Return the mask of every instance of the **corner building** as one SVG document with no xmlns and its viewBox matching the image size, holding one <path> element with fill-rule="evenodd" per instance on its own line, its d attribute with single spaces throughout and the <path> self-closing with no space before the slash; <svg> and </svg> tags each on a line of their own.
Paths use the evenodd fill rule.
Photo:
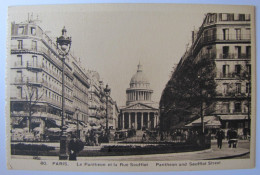
<svg viewBox="0 0 260 175">
<path fill-rule="evenodd" d="M 126 95 L 127 99 L 126 102 L 126 106 L 121 108 L 120 110 L 119 121 L 119 125 L 121 129 L 130 129 L 132 128 L 138 130 L 145 129 L 143 128 L 150 129 L 154 129 L 158 126 L 159 122 L 158 111 L 158 103 L 152 101 L 152 95 L 153 91 L 154 90 L 150 89 L 150 84 L 143 71 L 142 66 L 139 62 L 139 64 L 137 70 L 137 71 L 132 77 L 130 82 L 130 86 L 126 91 Z"/>
<path fill-rule="evenodd" d="M 182 57 L 175 71 L 172 76 L 173 77 L 187 65 L 185 62 L 190 58 L 194 59 L 187 64 L 191 64 L 195 65 L 198 60 L 206 57 L 214 60 L 216 67 L 215 81 L 217 85 L 216 90 L 216 96 L 214 100 L 214 106 L 211 113 L 204 112 L 204 115 L 214 115 L 218 117 L 221 123 L 221 127 L 226 131 L 231 128 L 237 129 L 239 135 L 243 135 L 243 130 L 249 131 L 251 96 L 251 20 L 249 14 L 217 13 L 208 13 L 198 31 L 192 31 L 192 45 Z M 178 120 L 171 124 L 173 125 L 178 125 Z"/>
<path fill-rule="evenodd" d="M 39 131 L 43 134 L 50 129 L 54 129 L 58 130 L 61 126 L 62 106 L 62 62 L 55 42 L 32 20 L 20 23 L 11 23 L 10 55 L 7 59 L 11 59 L 10 64 L 10 106 L 11 128 L 29 129 L 29 131 Z M 64 79 L 65 91 L 64 89 L 65 105 L 64 124 L 69 127 L 80 129 L 80 136 L 82 139 L 84 128 L 92 123 L 98 125 L 105 122 L 105 101 L 103 91 L 103 82 L 99 81 L 99 75 L 97 79 L 91 71 L 86 71 L 79 60 L 69 53 L 65 60 L 65 74 Z M 23 140 L 23 138 L 19 138 L 15 136 L 11 140 Z M 114 112 L 111 105 L 109 111 Z M 110 99 L 115 106 L 117 103 Z M 100 120 L 92 120 L 97 117 Z M 103 109 L 98 111 L 97 107 Z M 109 114 L 110 117 L 115 114 Z"/>
</svg>

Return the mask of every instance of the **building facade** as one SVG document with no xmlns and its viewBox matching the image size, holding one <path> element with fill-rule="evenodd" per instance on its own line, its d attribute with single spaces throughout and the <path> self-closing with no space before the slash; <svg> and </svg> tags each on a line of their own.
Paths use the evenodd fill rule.
<svg viewBox="0 0 260 175">
<path fill-rule="evenodd" d="M 130 86 L 126 91 L 126 95 L 127 99 L 126 102 L 126 106 L 121 108 L 120 111 L 119 121 L 119 125 L 121 129 L 132 129 L 140 130 L 145 128 L 148 129 L 154 129 L 158 126 L 159 122 L 158 111 L 158 104 L 152 101 L 152 95 L 153 91 L 154 90 L 150 89 L 150 84 L 148 80 L 143 72 L 142 65 L 139 63 L 137 71 L 132 77 L 130 82 Z"/>
<path fill-rule="evenodd" d="M 10 105 L 11 129 L 27 129 L 28 134 L 36 131 L 42 135 L 49 131 L 60 131 L 61 123 L 62 109 L 62 62 L 56 45 L 56 41 L 51 40 L 49 36 L 32 20 L 21 23 L 11 23 L 10 64 Z M 93 75 L 92 71 L 87 71 L 81 64 L 80 60 L 69 54 L 65 60 L 64 94 L 65 100 L 65 111 L 64 120 L 69 132 L 77 130 L 82 135 L 82 130 L 93 122 L 96 126 L 101 123 L 105 123 L 105 110 L 106 106 L 103 91 L 103 83 L 97 77 Z M 11 140 L 22 140 L 24 136 L 14 135 Z M 92 118 L 101 118 L 102 115 L 102 122 L 97 121 Z M 95 110 L 98 108 L 102 110 Z"/>
<path fill-rule="evenodd" d="M 161 99 L 161 106 L 166 118 L 173 118 L 174 114 L 167 115 L 165 111 L 170 111 L 173 106 L 167 108 L 166 95 L 177 76 L 184 70 L 188 68 L 195 68 L 199 61 L 203 59 L 212 60 L 214 67 L 212 70 L 214 82 L 216 83 L 214 98 L 212 99 L 213 103 L 208 111 L 204 105 L 203 108 L 203 115 L 214 115 L 218 117 L 221 123 L 221 127 L 227 130 L 231 128 L 236 128 L 241 136 L 245 132 L 249 132 L 251 97 L 251 24 L 250 14 L 217 13 L 208 13 L 198 31 L 192 31 L 192 45 L 187 50 L 181 59 L 165 89 Z M 178 125 L 180 121 L 176 115 L 174 121 L 171 125 Z M 178 99 L 172 96 L 173 103 Z M 200 105 L 196 107 L 199 112 L 200 110 Z M 202 76 L 197 76 L 197 78 L 203 78 L 203 74 Z"/>
</svg>

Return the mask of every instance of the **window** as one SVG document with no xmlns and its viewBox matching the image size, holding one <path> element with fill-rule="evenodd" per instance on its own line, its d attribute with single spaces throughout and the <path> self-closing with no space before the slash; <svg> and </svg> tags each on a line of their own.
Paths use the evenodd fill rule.
<svg viewBox="0 0 260 175">
<path fill-rule="evenodd" d="M 18 40 L 18 49 L 23 49 L 23 40 Z"/>
<path fill-rule="evenodd" d="M 240 75 L 241 71 L 241 65 L 235 65 L 235 74 Z"/>
<path fill-rule="evenodd" d="M 229 29 L 223 29 L 223 40 L 229 40 Z"/>
<path fill-rule="evenodd" d="M 228 19 L 228 14 L 224 14 L 223 12 L 222 17 L 222 21 L 227 21 Z"/>
<path fill-rule="evenodd" d="M 18 31 L 18 35 L 20 35 L 24 34 L 24 26 L 19 26 Z"/>
<path fill-rule="evenodd" d="M 249 58 L 251 57 L 251 46 L 246 46 L 246 57 Z"/>
<path fill-rule="evenodd" d="M 239 14 L 239 20 L 241 21 L 245 21 L 245 14 Z"/>
<path fill-rule="evenodd" d="M 251 75 L 251 66 L 252 65 L 248 64 L 246 66 L 248 74 L 249 74 L 250 77 Z"/>
<path fill-rule="evenodd" d="M 229 46 L 224 46 L 223 49 L 223 58 L 228 58 L 229 54 Z"/>
<path fill-rule="evenodd" d="M 228 83 L 224 83 L 223 86 L 223 92 L 225 95 L 229 93 L 229 87 Z"/>
<path fill-rule="evenodd" d="M 246 93 L 251 93 L 251 87 L 250 83 L 246 83 Z"/>
<path fill-rule="evenodd" d="M 223 105 L 221 105 L 221 113 L 229 113 L 229 103 L 223 103 Z"/>
<path fill-rule="evenodd" d="M 35 88 L 36 98 L 37 101 L 39 97 L 38 91 L 38 88 Z"/>
<path fill-rule="evenodd" d="M 36 56 L 32 56 L 33 60 L 33 64 L 34 66 L 38 66 L 38 57 Z"/>
<path fill-rule="evenodd" d="M 17 87 L 18 91 L 18 97 L 23 98 L 23 92 L 22 87 L 19 86 Z"/>
<path fill-rule="evenodd" d="M 18 60 L 17 65 L 21 65 L 22 67 L 23 63 L 22 55 L 17 55 Z"/>
<path fill-rule="evenodd" d="M 242 29 L 238 28 L 234 30 L 236 30 L 236 40 L 241 40 L 241 30 Z"/>
<path fill-rule="evenodd" d="M 36 35 L 36 28 L 35 27 L 31 27 L 31 35 Z"/>
<path fill-rule="evenodd" d="M 241 46 L 235 46 L 236 56 L 237 58 L 241 58 Z"/>
<path fill-rule="evenodd" d="M 228 77 L 229 71 L 229 65 L 223 65 L 222 71 L 223 75 L 223 77 Z"/>
<path fill-rule="evenodd" d="M 235 105 L 235 111 L 233 112 L 241 112 L 241 103 L 240 102 L 236 102 Z"/>
<path fill-rule="evenodd" d="M 37 42 L 36 41 L 32 41 L 32 50 L 37 51 Z"/>
<path fill-rule="evenodd" d="M 239 14 L 234 14 L 234 20 L 239 20 Z"/>
<path fill-rule="evenodd" d="M 241 83 L 236 83 L 236 93 L 239 94 L 241 93 Z"/>
<path fill-rule="evenodd" d="M 246 28 L 246 32 L 245 37 L 247 39 L 251 39 L 251 29 L 250 28 Z"/>
</svg>

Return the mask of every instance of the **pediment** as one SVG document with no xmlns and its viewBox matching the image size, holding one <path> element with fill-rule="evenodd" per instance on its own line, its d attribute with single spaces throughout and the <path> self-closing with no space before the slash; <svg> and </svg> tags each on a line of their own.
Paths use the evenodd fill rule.
<svg viewBox="0 0 260 175">
<path fill-rule="evenodd" d="M 155 110 L 157 109 L 153 107 L 146 104 L 138 103 L 136 104 L 130 105 L 125 107 L 125 108 L 122 109 L 124 110 L 128 109 L 133 110 L 137 110 L 135 109 L 141 110 L 139 109 L 143 110 L 141 109 L 146 110 L 152 110 L 150 109 Z"/>
</svg>

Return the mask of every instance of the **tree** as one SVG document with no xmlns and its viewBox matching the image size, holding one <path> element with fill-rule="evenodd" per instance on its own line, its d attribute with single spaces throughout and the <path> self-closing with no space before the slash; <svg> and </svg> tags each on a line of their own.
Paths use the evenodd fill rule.
<svg viewBox="0 0 260 175">
<path fill-rule="evenodd" d="M 25 106 L 26 111 L 28 111 L 29 117 L 28 115 L 29 127 L 29 132 L 33 131 L 32 130 L 31 122 L 32 116 L 36 111 L 35 108 L 39 102 L 43 95 L 43 91 L 39 96 L 39 87 L 33 84 L 28 81 L 27 81 L 25 85 L 23 85 L 23 88 L 25 92 L 26 101 Z"/>
<path fill-rule="evenodd" d="M 213 58 L 208 55 L 204 55 L 196 62 L 194 61 L 194 57 L 190 56 L 180 65 L 179 64 L 173 73 L 171 78 L 168 82 L 163 92 L 160 102 L 161 116 L 162 121 L 161 122 L 167 125 L 161 126 L 169 130 L 171 126 L 176 125 L 181 122 L 184 122 L 188 120 L 192 117 L 199 117 L 202 109 L 203 110 L 209 107 L 213 104 L 213 100 L 216 95 L 216 83 L 214 79 L 216 74 L 216 67 Z M 207 104 L 203 108 L 203 103 Z"/>
</svg>

